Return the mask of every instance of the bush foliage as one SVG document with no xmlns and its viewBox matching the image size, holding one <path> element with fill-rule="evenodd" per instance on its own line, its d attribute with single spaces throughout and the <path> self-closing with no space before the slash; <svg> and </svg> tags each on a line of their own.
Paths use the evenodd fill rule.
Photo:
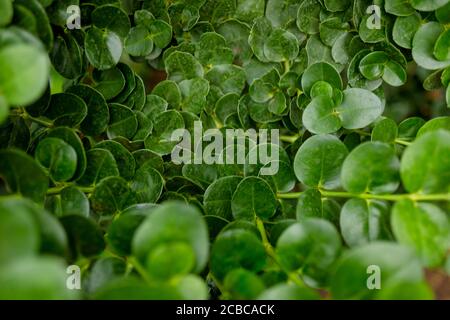
<svg viewBox="0 0 450 320">
<path fill-rule="evenodd" d="M 0 299 L 211 299 L 321 299 L 320 292 L 337 299 L 429 299 L 435 296 L 424 276 L 425 268 L 450 269 L 447 256 L 450 246 L 450 117 L 443 104 L 450 106 L 450 0 L 441 0 L 103 0 L 0 0 L 0 287 Z M 193 123 L 201 119 L 204 129 L 280 129 L 282 142 L 279 148 L 279 171 L 273 176 L 261 175 L 261 169 L 271 163 L 175 165 L 169 157 L 176 142 L 169 140 L 175 129 L 194 130 Z M 66 266 L 79 265 L 82 278 L 81 290 L 68 290 Z M 375 265 L 382 273 L 381 289 L 372 290 L 367 281 Z M 144 67 L 165 72 L 164 78 L 149 86 Z M 79 6 L 81 28 L 68 28 L 72 5 Z M 424 88 L 444 98 L 430 106 Z"/>
</svg>

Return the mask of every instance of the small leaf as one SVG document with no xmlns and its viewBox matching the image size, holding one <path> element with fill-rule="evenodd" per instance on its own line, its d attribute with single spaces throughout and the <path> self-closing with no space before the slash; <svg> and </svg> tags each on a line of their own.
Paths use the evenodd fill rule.
<svg viewBox="0 0 450 320">
<path fill-rule="evenodd" d="M 369 201 L 362 199 L 349 199 L 344 205 L 340 214 L 340 227 L 342 235 L 346 243 L 351 247 L 356 247 L 371 242 L 384 239 L 389 240 L 391 237 L 389 228 L 390 222 L 389 220 L 390 216 L 389 207 L 386 203 L 378 201 Z"/>
<path fill-rule="evenodd" d="M 69 144 L 58 138 L 46 138 L 41 141 L 36 148 L 35 157 L 38 163 L 48 170 L 50 177 L 56 181 L 69 181 L 74 175 L 77 168 L 77 155 L 74 149 Z"/>
<path fill-rule="evenodd" d="M 438 207 L 432 204 L 426 203 L 421 203 L 417 204 L 407 200 L 398 202 L 394 206 L 392 214 L 392 226 L 395 236 L 399 242 L 408 246 L 415 250 L 418 255 L 426 266 L 432 267 L 441 265 L 445 257 L 450 244 L 450 226 L 447 215 Z"/>
<path fill-rule="evenodd" d="M 363 193 L 367 192 L 378 193 L 392 193 L 396 191 L 399 185 L 399 170 L 400 164 L 393 148 L 387 144 L 378 142 L 366 142 L 355 148 L 348 156 L 345 160 L 342 169 L 341 177 L 344 188 L 348 191 L 354 193 Z"/>
<path fill-rule="evenodd" d="M 201 65 L 193 56 L 188 53 L 176 51 L 171 54 L 165 59 L 166 72 L 168 73 L 168 79 L 177 82 L 198 77 L 203 77 L 203 69 Z"/>
<path fill-rule="evenodd" d="M 302 118 L 303 124 L 307 130 L 313 133 L 318 134 L 324 134 L 333 133 L 337 131 L 342 127 L 342 123 L 341 119 L 335 109 L 335 103 L 330 97 L 326 96 L 316 96 L 308 105 L 304 111 Z"/>
<path fill-rule="evenodd" d="M 234 193 L 231 203 L 232 212 L 235 219 L 241 219 L 252 220 L 256 217 L 259 217 L 263 219 L 267 219 L 274 215 L 277 205 L 276 199 L 274 194 L 267 182 L 260 178 L 254 177 L 247 177 L 239 183 Z"/>
<path fill-rule="evenodd" d="M 440 193 L 448 191 L 450 186 L 450 164 L 446 155 L 450 152 L 450 133 L 443 130 L 430 132 L 425 134 L 416 139 L 414 143 L 406 149 L 403 155 L 401 163 L 401 175 L 404 187 L 408 191 L 412 193 L 416 192 L 423 193 Z"/>
<path fill-rule="evenodd" d="M 282 29 L 276 29 L 272 31 L 269 37 L 264 44 L 264 54 L 267 59 L 274 62 L 289 61 L 294 60 L 298 56 L 299 50 L 299 46 L 297 38 L 291 33 Z"/>
<path fill-rule="evenodd" d="M 83 176 L 82 176 L 78 182 L 82 185 L 94 185 L 99 182 L 103 179 L 110 176 L 119 176 L 119 172 L 117 166 L 117 164 L 112 154 L 108 150 L 104 149 L 91 149 L 86 153 L 87 157 L 87 166 Z"/>
<path fill-rule="evenodd" d="M 295 173 L 298 179 L 304 184 L 311 187 L 323 187 L 327 189 L 333 189 L 339 187 L 340 183 L 340 173 L 342 165 L 348 153 L 348 151 L 344 144 L 336 137 L 329 135 L 318 135 L 312 137 L 305 141 L 298 151 L 293 164 Z"/>
<path fill-rule="evenodd" d="M 422 25 L 417 32 L 414 37 L 413 41 L 412 54 L 414 59 L 418 65 L 426 69 L 431 70 L 435 70 L 444 68 L 450 65 L 450 60 L 440 61 L 435 58 L 434 53 L 435 44 L 440 36 L 444 30 L 440 24 L 436 22 L 429 22 Z"/>
<path fill-rule="evenodd" d="M 325 220 L 314 218 L 309 218 L 301 222 L 297 222 L 286 229 L 279 238 L 276 245 L 276 253 L 282 266 L 288 270 L 294 271 L 301 269 L 303 274 L 307 280 L 313 283 L 322 284 L 327 282 L 329 269 L 338 257 L 342 246 L 340 236 L 335 227 L 329 222 Z"/>
</svg>

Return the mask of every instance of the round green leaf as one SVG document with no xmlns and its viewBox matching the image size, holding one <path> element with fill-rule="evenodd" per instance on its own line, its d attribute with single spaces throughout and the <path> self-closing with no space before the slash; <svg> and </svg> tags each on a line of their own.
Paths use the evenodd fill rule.
<svg viewBox="0 0 450 320">
<path fill-rule="evenodd" d="M 25 152 L 13 149 L 8 149 L 6 150 L 0 150 L 0 157 L 3 161 L 0 161 L 0 175 L 6 184 L 6 191 L 10 193 L 17 193 L 29 198 L 38 203 L 42 203 L 48 187 L 48 178 L 41 167 L 28 155 Z"/>
<path fill-rule="evenodd" d="M 378 96 L 368 90 L 356 88 L 352 88 L 344 91 L 344 98 L 342 104 L 336 109 L 342 121 L 342 126 L 347 129 L 356 129 L 366 127 L 376 120 L 382 113 L 384 108 L 382 102 Z"/>
<path fill-rule="evenodd" d="M 450 151 L 450 133 L 443 130 L 439 130 L 424 134 L 418 138 L 415 142 L 406 149 L 403 155 L 401 163 L 401 175 L 403 184 L 407 191 L 412 193 L 416 192 L 421 193 L 440 193 L 448 191 L 450 186 L 450 163 L 447 156 Z"/>
<path fill-rule="evenodd" d="M 420 263 L 412 251 L 396 243 L 380 241 L 358 247 L 351 250 L 340 259 L 331 282 L 331 293 L 334 299 L 375 299 L 380 297 L 392 288 L 406 284 L 420 284 L 424 283 L 421 266 Z M 416 291 L 409 291 L 406 286 L 403 292 L 409 299 L 413 299 L 416 295 Z M 377 285 L 376 281 L 376 277 L 381 277 L 381 288 L 376 290 L 370 288 Z"/>
<path fill-rule="evenodd" d="M 328 83 L 333 87 L 338 89 L 342 89 L 342 80 L 340 75 L 333 66 L 328 63 L 324 62 L 320 62 L 309 66 L 305 72 L 302 77 L 302 85 L 303 91 L 309 94 L 314 84 L 319 81 L 324 81 Z"/>
<path fill-rule="evenodd" d="M 446 30 L 440 35 L 435 44 L 434 50 L 434 54 L 437 59 L 443 61 L 448 60 L 446 61 L 450 60 L 450 30 Z"/>
<path fill-rule="evenodd" d="M 421 25 L 421 18 L 420 14 L 416 13 L 405 17 L 397 17 L 393 28 L 393 32 L 392 36 L 395 43 L 404 48 L 408 49 L 412 48 L 413 39 L 415 34 Z"/>
<path fill-rule="evenodd" d="M 35 157 L 38 163 L 48 170 L 50 177 L 56 181 L 69 181 L 74 175 L 77 168 L 77 153 L 69 144 L 58 138 L 46 138 L 39 143 L 35 152 Z"/>
<path fill-rule="evenodd" d="M 206 223 L 203 219 L 199 211 L 194 207 L 188 206 L 178 202 L 168 202 L 155 209 L 146 219 L 138 229 L 133 239 L 133 252 L 141 261 L 145 261 L 148 255 L 159 245 L 176 242 L 181 242 L 185 243 L 191 247 L 195 254 L 195 272 L 200 272 L 205 266 L 208 260 L 209 248 L 209 241 Z"/>
<path fill-rule="evenodd" d="M 86 153 L 87 159 L 87 166 L 84 175 L 77 181 L 82 185 L 90 185 L 95 184 L 100 181 L 104 178 L 111 176 L 119 176 L 119 172 L 116 161 L 110 151 L 103 149 L 91 149 Z"/>
<path fill-rule="evenodd" d="M 116 137 L 123 137 L 129 139 L 133 137 L 137 130 L 138 124 L 136 116 L 134 112 L 129 108 L 123 105 L 117 103 L 109 104 L 110 116 L 110 123 L 107 129 L 108 138 L 112 139 Z"/>
<path fill-rule="evenodd" d="M 48 84 L 49 72 L 49 59 L 46 53 L 40 49 L 28 44 L 14 44 L 0 48 L 0 91 L 10 105 L 26 105 L 35 102 L 44 92 Z"/>
<path fill-rule="evenodd" d="M 369 201 L 362 199 L 350 199 L 344 205 L 340 214 L 340 230 L 345 241 L 350 247 L 354 247 L 378 240 L 390 239 L 389 220 L 389 209 L 390 209 L 386 203 L 378 201 Z"/>
<path fill-rule="evenodd" d="M 185 52 L 175 51 L 168 56 L 165 60 L 166 71 L 168 75 L 168 79 L 177 82 L 198 77 L 203 78 L 203 68 L 199 62 L 190 54 Z"/>
<path fill-rule="evenodd" d="M 115 66 L 119 61 L 122 54 L 123 47 L 119 36 L 107 29 L 100 29 L 94 26 L 87 31 L 84 44 L 88 60 L 93 66 L 101 70 L 109 69 Z"/>
<path fill-rule="evenodd" d="M 356 147 L 348 156 L 345 160 L 342 169 L 341 178 L 343 187 L 348 191 L 354 193 L 363 193 L 367 192 L 378 193 L 392 193 L 396 191 L 399 185 L 399 171 L 400 163 L 393 148 L 387 144 L 379 142 L 367 142 Z"/>
<path fill-rule="evenodd" d="M 302 120 L 303 124 L 307 130 L 313 133 L 318 134 L 324 134 L 333 133 L 339 130 L 342 126 L 342 122 L 338 114 L 335 109 L 335 103 L 330 97 L 326 96 L 316 96 L 306 108 L 303 113 Z"/>
<path fill-rule="evenodd" d="M 322 187 L 328 189 L 333 189 L 339 187 L 340 183 L 340 173 L 342 165 L 348 153 L 346 146 L 336 137 L 329 135 L 318 135 L 312 137 L 305 141 L 296 154 L 293 165 L 295 173 L 298 179 L 304 184 L 311 187 Z"/>
<path fill-rule="evenodd" d="M 441 265 L 444 260 L 447 251 L 450 245 L 450 226 L 447 215 L 438 207 L 432 204 L 426 203 L 421 203 L 417 204 L 411 201 L 404 200 L 396 203 L 393 209 L 392 216 L 392 228 L 395 236 L 399 242 L 408 246 L 415 250 L 415 251 L 425 265 L 432 267 Z"/>
<path fill-rule="evenodd" d="M 149 253 L 146 262 L 146 268 L 151 276 L 159 280 L 162 279 L 169 279 L 178 276 L 188 274 L 195 266 L 196 256 L 191 246 L 183 242 L 171 242 L 173 243 L 160 244 Z"/>
<path fill-rule="evenodd" d="M 414 59 L 418 65 L 426 69 L 433 70 L 441 69 L 446 67 L 450 65 L 450 60 L 440 61 L 435 58 L 434 53 L 435 45 L 440 36 L 444 30 L 442 26 L 436 22 L 428 22 L 420 27 L 414 37 L 413 41 L 412 54 Z"/>
<path fill-rule="evenodd" d="M 109 31 L 113 32 L 121 38 L 125 38 L 129 32 L 131 25 L 129 19 L 127 15 L 123 10 L 116 6 L 110 5 L 103 5 L 94 10 L 91 15 L 92 22 L 95 27 Z"/>
<path fill-rule="evenodd" d="M 280 262 L 287 270 L 295 271 L 301 269 L 305 278 L 316 283 L 326 283 L 329 272 L 329 269 L 338 257 L 342 247 L 340 236 L 335 227 L 329 222 L 325 220 L 314 218 L 309 218 L 301 222 L 295 223 L 286 229 L 277 241 L 276 252 Z"/>
<path fill-rule="evenodd" d="M 148 55 L 152 52 L 153 48 L 153 42 L 148 31 L 145 27 L 141 26 L 136 26 L 131 29 L 125 40 L 125 49 L 128 54 L 139 57 Z"/>
<path fill-rule="evenodd" d="M 433 11 L 447 4 L 449 0 L 410 0 L 412 7 L 420 11 Z"/>
<path fill-rule="evenodd" d="M 213 182 L 206 190 L 204 196 L 203 204 L 206 215 L 218 216 L 228 220 L 232 220 L 232 210 L 231 203 L 233 195 L 238 186 L 242 179 L 241 177 L 233 176 L 227 176 L 219 179 Z"/>
<path fill-rule="evenodd" d="M 79 97 L 73 94 L 69 93 L 59 93 L 51 96 L 50 102 L 48 107 L 44 115 L 48 118 L 52 120 L 55 126 L 61 126 L 76 127 L 86 118 L 88 110 L 85 102 Z"/>
<path fill-rule="evenodd" d="M 101 180 L 95 187 L 90 199 L 91 207 L 95 213 L 101 216 L 113 215 L 117 213 L 132 204 L 133 199 L 131 190 L 127 183 L 122 177 L 112 176 Z"/>
<path fill-rule="evenodd" d="M 267 219 L 274 215 L 277 206 L 277 202 L 274 194 L 268 183 L 262 179 L 257 177 L 247 177 L 240 182 L 233 195 L 231 202 L 231 210 L 235 219 L 243 219 L 252 220 L 256 217 L 259 217 L 263 219 Z"/>
<path fill-rule="evenodd" d="M 281 29 L 274 29 L 264 44 L 264 54 L 266 58 L 270 61 L 276 62 L 289 61 L 294 60 L 298 56 L 299 52 L 299 44 L 297 38 L 293 34 L 288 31 Z"/>
<path fill-rule="evenodd" d="M 267 259 L 264 247 L 255 234 L 250 231 L 242 229 L 233 229 L 222 232 L 216 239 L 211 249 L 210 268 L 214 275 L 220 280 L 224 279 L 227 274 L 234 269 L 239 268 L 244 268 L 249 271 L 258 272 L 262 270 L 266 265 Z"/>
</svg>

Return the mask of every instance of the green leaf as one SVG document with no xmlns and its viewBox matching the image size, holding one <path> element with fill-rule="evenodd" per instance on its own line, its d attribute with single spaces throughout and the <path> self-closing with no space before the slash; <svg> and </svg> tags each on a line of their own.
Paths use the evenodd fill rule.
<svg viewBox="0 0 450 320">
<path fill-rule="evenodd" d="M 154 44 L 147 29 L 143 26 L 137 26 L 130 29 L 130 31 L 125 40 L 125 48 L 126 52 L 130 55 L 139 57 L 148 55 L 152 52 Z"/>
<path fill-rule="evenodd" d="M 414 37 L 413 41 L 412 54 L 414 59 L 418 65 L 426 69 L 431 70 L 435 70 L 439 69 L 444 68 L 450 65 L 450 60 L 442 61 L 437 60 L 434 55 L 435 44 L 444 30 L 442 26 L 436 22 L 428 22 L 420 27 Z"/>
<path fill-rule="evenodd" d="M 152 254 L 159 245 L 176 242 L 181 242 L 187 244 L 194 251 L 195 257 L 195 272 L 199 272 L 203 270 L 208 260 L 209 248 L 209 243 L 207 227 L 200 213 L 195 207 L 187 206 L 178 202 L 168 202 L 155 209 L 144 221 L 138 229 L 134 237 L 132 246 L 133 252 L 139 260 L 144 261 L 147 259 L 148 255 Z"/>
<path fill-rule="evenodd" d="M 95 89 L 101 93 L 106 100 L 109 100 L 119 95 L 121 91 L 125 88 L 125 78 L 119 68 L 113 68 L 108 70 L 102 71 L 98 70 L 94 70 L 93 74 L 93 78 L 95 82 Z"/>
<path fill-rule="evenodd" d="M 67 288 L 66 283 L 67 278 L 66 267 L 60 259 L 53 257 L 40 256 L 42 257 L 30 257 L 13 261 L 5 266 L 0 268 L 0 298 L 4 300 L 35 300 L 39 299 L 46 300 L 66 300 L 78 298 L 78 293 Z"/>
<path fill-rule="evenodd" d="M 178 86 L 174 81 L 168 80 L 163 80 L 156 85 L 152 92 L 152 95 L 154 95 L 158 96 L 162 98 L 170 105 L 175 108 L 177 108 L 181 102 L 181 94 L 180 90 Z M 149 97 L 147 97 L 147 104 L 149 101 Z"/>
<path fill-rule="evenodd" d="M 83 99 L 87 106 L 88 113 L 86 117 L 81 124 L 81 128 L 83 132 L 89 135 L 97 135 L 105 131 L 110 119 L 108 106 L 104 98 L 101 93 L 91 87 L 83 84 L 79 84 L 71 87 L 65 92 L 74 94 Z"/>
<path fill-rule="evenodd" d="M 162 194 L 164 183 L 163 177 L 161 175 L 156 169 L 154 169 L 147 165 L 142 167 L 136 171 L 136 173 L 130 185 L 131 188 L 135 194 L 138 203 L 156 203 Z"/>
<path fill-rule="evenodd" d="M 55 68 L 60 74 L 66 78 L 70 79 L 74 79 L 78 77 L 82 73 L 83 69 L 83 53 L 75 38 L 69 34 L 68 35 L 58 36 L 55 40 L 50 56 L 52 63 Z"/>
<path fill-rule="evenodd" d="M 405 200 L 396 203 L 393 209 L 392 216 L 392 228 L 395 236 L 399 242 L 408 246 L 415 250 L 415 251 L 425 265 L 432 267 L 441 265 L 445 257 L 450 244 L 450 225 L 446 213 L 436 206 L 428 203 L 415 203 L 411 201 Z"/>
<path fill-rule="evenodd" d="M 392 0 L 390 1 L 386 1 L 385 6 L 385 8 L 386 12 L 397 16 L 409 16 L 415 13 L 414 9 L 411 5 L 409 0 Z"/>
<path fill-rule="evenodd" d="M 351 247 L 355 247 L 366 244 L 373 241 L 386 239 L 387 241 L 391 238 L 389 225 L 390 225 L 389 217 L 390 218 L 389 206 L 385 203 L 380 201 L 369 201 L 361 199 L 349 199 L 344 205 L 340 214 L 340 229 L 345 242 Z"/>
<path fill-rule="evenodd" d="M 399 286 L 413 284 L 424 284 L 422 269 L 420 263 L 414 254 L 407 248 L 396 243 L 380 241 L 358 247 L 351 250 L 340 259 L 334 275 L 331 281 L 331 293 L 334 299 L 376 299 L 382 297 L 385 293 Z M 407 285 L 404 290 L 400 290 L 405 298 L 412 299 L 423 296 L 415 291 L 410 291 Z M 381 288 L 377 290 L 369 289 L 377 285 L 375 276 L 382 276 Z"/>
<path fill-rule="evenodd" d="M 109 140 L 105 140 L 95 145 L 95 148 L 98 148 L 108 150 L 113 156 L 117 164 L 120 174 L 124 179 L 129 180 L 135 175 L 136 164 L 133 156 L 124 146 L 119 143 L 115 141 Z"/>
<path fill-rule="evenodd" d="M 273 216 L 277 206 L 277 202 L 274 194 L 268 183 L 262 179 L 257 177 L 247 177 L 240 182 L 233 195 L 231 202 L 231 210 L 235 219 L 241 219 L 252 220 L 258 217 L 263 219 L 267 219 Z"/>
<path fill-rule="evenodd" d="M 300 270 L 308 282 L 322 284 L 327 282 L 329 269 L 338 257 L 342 247 L 340 236 L 335 227 L 329 222 L 325 220 L 314 218 L 309 218 L 301 222 L 297 222 L 286 229 L 279 238 L 276 245 L 276 253 L 282 266 L 291 271 Z"/>
<path fill-rule="evenodd" d="M 203 205 L 206 215 L 216 216 L 221 217 L 228 220 L 232 220 L 232 210 L 231 203 L 233 195 L 238 186 L 242 179 L 241 177 L 233 176 L 229 176 L 218 179 L 208 186 L 205 192 L 203 201 Z"/>
<path fill-rule="evenodd" d="M 43 50 L 28 44 L 11 44 L 13 45 L 3 46 L 0 49 L 0 91 L 10 105 L 26 105 L 35 102 L 44 92 L 48 84 L 49 72 L 49 58 Z"/>
<path fill-rule="evenodd" d="M 103 179 L 110 176 L 119 176 L 119 171 L 117 167 L 117 164 L 111 152 L 105 149 L 94 149 L 89 150 L 86 154 L 87 158 L 87 166 L 83 176 L 77 181 L 82 185 L 94 185 L 99 182 Z"/>
<path fill-rule="evenodd" d="M 48 107 L 44 115 L 48 118 L 52 120 L 55 126 L 61 126 L 76 127 L 86 118 L 88 111 L 86 104 L 81 98 L 73 94 L 67 93 L 60 93 L 51 96 L 50 102 Z"/>
<path fill-rule="evenodd" d="M 381 51 L 377 51 L 369 54 L 362 59 L 359 65 L 359 69 L 362 75 L 363 75 L 370 80 L 374 80 L 378 79 L 383 76 L 385 64 L 389 61 L 389 56 L 385 52 Z"/>
<path fill-rule="evenodd" d="M 244 268 L 249 271 L 258 272 L 262 270 L 266 266 L 267 260 L 266 254 L 263 245 L 254 233 L 250 231 L 242 229 L 233 229 L 222 232 L 218 235 L 211 249 L 210 266 L 212 273 L 220 280 L 224 279 L 229 272 L 237 268 Z"/>
<path fill-rule="evenodd" d="M 302 85 L 303 91 L 309 94 L 314 84 L 319 81 L 324 81 L 330 84 L 333 88 L 342 89 L 342 85 L 343 86 L 341 77 L 333 66 L 325 62 L 320 62 L 309 66 L 307 70 L 304 73 L 302 77 Z"/>
<path fill-rule="evenodd" d="M 0 3 L 0 11 L 2 12 L 2 16 L 0 18 L 0 27 L 6 26 L 7 25 L 12 21 L 13 15 L 13 6 L 11 0 L 1 0 Z"/>
<path fill-rule="evenodd" d="M 328 11 L 335 12 L 343 11 L 348 8 L 351 4 L 351 1 L 349 0 L 325 0 L 324 3 L 324 4 Z"/>
<path fill-rule="evenodd" d="M 419 129 L 417 133 L 417 137 L 419 137 L 429 132 L 431 132 L 439 130 L 445 130 L 450 131 L 450 117 L 437 117 L 423 124 Z"/>
<path fill-rule="evenodd" d="M 201 65 L 191 54 L 179 51 L 175 51 L 166 58 L 165 61 L 166 71 L 168 75 L 168 79 L 177 82 L 198 77 L 203 78 L 203 69 Z"/>
<path fill-rule="evenodd" d="M 263 281 L 254 273 L 245 269 L 239 268 L 231 271 L 227 274 L 224 280 L 224 287 L 227 293 L 230 294 L 233 299 L 255 299 L 258 295 L 262 293 L 265 288 Z"/>
<path fill-rule="evenodd" d="M 340 186 L 340 173 L 342 165 L 348 153 L 346 146 L 336 137 L 329 135 L 318 135 L 312 137 L 305 141 L 299 149 L 295 157 L 293 165 L 296 176 L 302 183 L 310 187 L 322 187 L 328 189 L 333 189 Z"/>
<path fill-rule="evenodd" d="M 449 60 L 450 60 L 450 30 L 446 30 L 440 35 L 435 44 L 434 50 L 434 54 L 437 59 L 442 61 Z"/>
<path fill-rule="evenodd" d="M 40 238 L 38 226 L 32 215 L 31 210 L 28 205 L 29 203 L 18 197 L 7 197 L 0 199 L 0 262 L 1 260 L 0 267 L 8 261 L 20 258 L 29 257 L 35 255 L 38 251 L 40 243 Z"/>
<path fill-rule="evenodd" d="M 94 26 L 87 31 L 84 44 L 88 60 L 93 66 L 101 70 L 109 69 L 117 65 L 122 54 L 123 46 L 119 36 L 107 29 L 100 29 Z"/>
<path fill-rule="evenodd" d="M 145 140 L 145 144 L 146 148 L 156 153 L 161 155 L 170 154 L 179 141 L 172 140 L 172 133 L 177 129 L 185 129 L 184 121 L 181 115 L 177 111 L 173 110 L 169 110 L 161 113 L 155 118 L 154 123 L 154 133 Z"/>
<path fill-rule="evenodd" d="M 264 44 L 264 54 L 266 58 L 270 61 L 276 62 L 289 61 L 294 60 L 298 56 L 299 52 L 299 44 L 297 38 L 291 33 L 285 30 L 281 29 L 274 29 Z"/>
<path fill-rule="evenodd" d="M 317 0 L 307 0 L 302 2 L 298 10 L 297 17 L 297 25 L 300 31 L 304 32 L 308 34 L 314 34 L 319 32 L 320 19 L 321 3 Z"/>
<path fill-rule="evenodd" d="M 412 193 L 440 193 L 448 191 L 450 186 L 450 164 L 446 155 L 450 149 L 450 133 L 443 130 L 439 130 L 424 134 L 418 138 L 413 144 L 406 149 L 403 155 L 401 163 L 401 175 L 403 184 L 406 190 Z"/>
<path fill-rule="evenodd" d="M 420 11 L 433 11 L 447 4 L 449 0 L 410 0 L 412 7 Z"/>
<path fill-rule="evenodd" d="M 189 80 L 184 80 L 179 83 L 180 92 L 182 97 L 181 106 L 184 111 L 191 112 L 198 115 L 202 112 L 205 106 L 206 102 L 206 97 L 209 91 L 209 85 L 208 81 L 202 78 L 194 78 Z"/>
<path fill-rule="evenodd" d="M 149 253 L 146 263 L 147 270 L 151 276 L 157 279 L 170 279 L 177 276 L 181 276 L 189 273 L 195 267 L 195 254 L 191 246 L 183 242 L 172 242 L 174 243 L 162 244 L 159 245 Z"/>
<path fill-rule="evenodd" d="M 245 72 L 242 68 L 235 65 L 218 65 L 209 70 L 205 75 L 205 79 L 209 81 L 210 85 L 214 85 L 218 87 L 225 93 L 232 93 L 241 94 L 245 86 L 246 80 Z"/>
<path fill-rule="evenodd" d="M 156 206 L 152 204 L 139 204 L 130 207 L 125 210 L 115 219 L 112 222 L 108 228 L 107 235 L 107 241 L 114 251 L 115 252 L 122 256 L 127 256 L 131 255 L 132 249 L 132 242 L 135 232 L 148 215 L 155 210 Z"/>
<path fill-rule="evenodd" d="M 69 241 L 69 245 L 71 249 L 71 258 L 74 259 L 80 255 L 84 257 L 92 257 L 101 253 L 105 248 L 105 244 L 102 232 L 97 223 L 90 218 L 89 218 L 77 214 L 73 215 L 69 215 L 61 217 L 60 220 L 66 231 Z"/>
<path fill-rule="evenodd" d="M 108 138 L 112 139 L 116 137 L 123 137 L 129 139 L 133 137 L 136 133 L 138 124 L 137 119 L 135 114 L 132 110 L 125 106 L 117 103 L 109 104 L 110 116 L 110 123 L 107 129 Z"/>
<path fill-rule="evenodd" d="M 404 48 L 408 49 L 412 48 L 413 39 L 415 34 L 421 25 L 421 18 L 420 14 L 416 13 L 405 17 L 397 17 L 393 29 L 393 39 L 395 43 Z"/>
<path fill-rule="evenodd" d="M 296 217 L 298 221 L 301 221 L 308 218 L 319 218 L 330 221 L 337 226 L 339 222 L 340 209 L 340 205 L 335 201 L 331 199 L 327 198 L 322 198 L 320 191 L 313 189 L 308 189 L 303 192 L 298 199 L 296 210 Z"/>
<path fill-rule="evenodd" d="M 92 12 L 91 17 L 93 25 L 98 28 L 113 32 L 120 37 L 124 38 L 128 35 L 131 25 L 129 19 L 127 15 L 123 10 L 118 7 L 111 5 L 105 5 L 99 7 Z"/>
<path fill-rule="evenodd" d="M 258 59 L 263 62 L 269 62 L 265 55 L 264 50 L 264 45 L 267 39 L 267 35 L 271 34 L 272 30 L 272 27 L 269 20 L 265 18 L 261 17 L 256 19 L 253 24 L 249 37 L 248 41 L 251 48 L 253 52 Z"/>
<path fill-rule="evenodd" d="M 360 145 L 354 149 L 345 160 L 342 169 L 341 178 L 344 188 L 348 191 L 354 193 L 363 193 L 367 192 L 376 193 L 392 193 L 396 191 L 399 185 L 399 170 L 400 164 L 393 147 L 387 144 L 379 142 L 368 142 Z"/>
<path fill-rule="evenodd" d="M 62 140 L 72 147 L 75 151 L 77 156 L 77 168 L 72 180 L 77 180 L 84 174 L 86 167 L 86 154 L 82 143 L 79 137 L 74 130 L 64 127 L 59 127 L 49 131 L 47 137 L 52 138 L 58 138 Z"/>
<path fill-rule="evenodd" d="M 264 15 L 265 9 L 265 0 L 238 0 L 237 3 L 236 14 L 236 18 L 241 21 L 251 22 L 255 19 Z"/>
<path fill-rule="evenodd" d="M 157 47 L 162 49 L 164 48 L 171 42 L 172 38 L 172 26 L 165 22 L 165 21 L 157 19 L 158 20 L 152 20 L 147 26 L 150 36 L 154 43 Z"/>
<path fill-rule="evenodd" d="M 47 169 L 51 178 L 56 181 L 69 181 L 74 175 L 77 168 L 77 153 L 69 144 L 58 138 L 46 138 L 41 141 L 36 148 L 35 155 L 36 161 L 45 168 Z"/>
<path fill-rule="evenodd" d="M 373 93 L 367 90 L 356 88 L 353 88 L 343 91 L 344 97 L 342 104 L 336 109 L 342 121 L 342 126 L 347 129 L 354 129 L 366 127 L 375 121 L 382 113 L 384 108 L 380 98 Z"/>
<path fill-rule="evenodd" d="M 56 195 L 51 197 L 47 197 L 45 205 L 47 209 L 51 211 L 54 215 L 59 216 L 64 216 L 68 215 L 77 214 L 88 218 L 90 211 L 89 202 L 87 196 L 75 186 L 70 186 L 65 188 L 61 191 L 60 195 Z"/>
<path fill-rule="evenodd" d="M 0 150 L 0 157 L 2 160 L 0 163 L 0 175 L 6 184 L 6 191 L 9 193 L 17 193 L 38 203 L 42 203 L 48 187 L 48 178 L 41 167 L 28 155 L 22 151 L 11 149 L 6 150 Z"/>
<path fill-rule="evenodd" d="M 333 133 L 337 131 L 342 127 L 342 123 L 341 119 L 335 109 L 335 103 L 330 97 L 326 96 L 317 96 L 310 102 L 304 111 L 302 118 L 303 124 L 307 130 L 313 133 L 318 134 L 324 134 Z"/>
<path fill-rule="evenodd" d="M 395 121 L 389 118 L 386 118 L 382 120 L 378 122 L 377 122 L 372 131 L 371 140 L 373 141 L 377 141 L 389 143 L 394 143 L 397 138 L 398 133 L 398 129 L 397 125 Z"/>
<path fill-rule="evenodd" d="M 111 216 L 121 211 L 133 203 L 132 193 L 130 188 L 127 183 L 123 178 L 115 176 L 111 176 L 103 179 L 96 185 L 90 198 L 90 202 L 93 212 L 100 216 Z"/>
<path fill-rule="evenodd" d="M 53 31 L 50 25 L 48 17 L 45 10 L 40 3 L 36 0 L 15 0 L 14 3 L 16 5 L 20 5 L 26 8 L 31 11 L 36 20 L 36 30 L 28 30 L 40 38 L 48 52 L 52 48 L 53 44 Z"/>
<path fill-rule="evenodd" d="M 196 48 L 196 56 L 198 60 L 202 65 L 210 67 L 217 65 L 226 64 L 231 64 L 233 61 L 233 53 L 227 45 L 225 38 L 219 34 L 212 32 L 209 32 L 202 34 Z"/>
</svg>

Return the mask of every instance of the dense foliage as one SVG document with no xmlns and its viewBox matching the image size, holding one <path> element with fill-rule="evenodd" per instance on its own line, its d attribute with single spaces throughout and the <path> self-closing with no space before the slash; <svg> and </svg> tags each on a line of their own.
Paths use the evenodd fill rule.
<svg viewBox="0 0 450 320">
<path fill-rule="evenodd" d="M 260 299 L 353 299 L 434 298 L 434 292 L 424 278 L 424 269 L 450 269 L 450 220 L 450 117 L 444 103 L 450 106 L 450 0 L 53 0 L 0 0 L 0 195 L 0 298 L 67 299 L 206 299 L 211 298 Z M 279 172 L 271 177 L 259 173 L 268 164 L 174 164 L 169 157 L 176 142 L 169 140 L 173 131 L 184 127 L 191 132 L 197 119 L 207 128 L 281 129 L 279 152 Z M 79 265 L 82 277 L 81 290 L 68 290 L 66 266 Z M 165 71 L 166 79 L 149 86 L 144 66 Z M 70 5 L 79 5 L 81 28 L 68 28 Z M 366 284 L 374 266 L 381 271 L 381 287 L 374 290 Z M 423 88 L 444 98 L 430 105 Z"/>
</svg>

